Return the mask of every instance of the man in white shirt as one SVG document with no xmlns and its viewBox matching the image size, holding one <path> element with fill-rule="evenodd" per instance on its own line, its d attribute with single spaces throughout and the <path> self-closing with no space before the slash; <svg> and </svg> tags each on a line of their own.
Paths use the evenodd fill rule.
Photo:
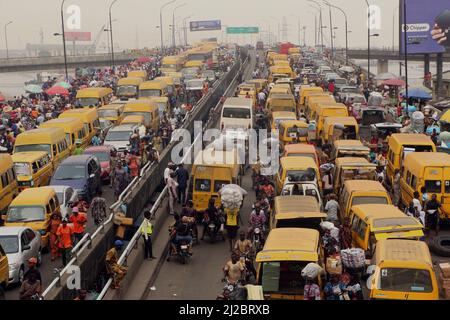
<svg viewBox="0 0 450 320">
<path fill-rule="evenodd" d="M 164 180 L 167 185 L 167 181 L 170 176 L 171 173 L 174 172 L 173 169 L 172 170 L 174 164 L 171 162 L 170 161 L 167 167 L 164 171 Z"/>
</svg>

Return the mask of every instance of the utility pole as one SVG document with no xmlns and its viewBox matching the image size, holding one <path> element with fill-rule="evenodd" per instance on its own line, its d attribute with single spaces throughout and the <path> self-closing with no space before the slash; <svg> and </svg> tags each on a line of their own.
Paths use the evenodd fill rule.
<svg viewBox="0 0 450 320">
<path fill-rule="evenodd" d="M 164 45 L 163 28 L 163 9 L 169 5 L 175 2 L 177 0 L 173 0 L 166 3 L 160 7 L 160 28 L 161 46 L 161 53 L 164 54 Z"/>
</svg>

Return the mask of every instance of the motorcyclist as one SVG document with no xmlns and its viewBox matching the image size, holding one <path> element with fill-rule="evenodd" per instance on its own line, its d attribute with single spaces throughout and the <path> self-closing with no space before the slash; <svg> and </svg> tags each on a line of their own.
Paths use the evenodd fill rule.
<svg viewBox="0 0 450 320">
<path fill-rule="evenodd" d="M 245 269 L 245 266 L 241 263 L 240 258 L 236 253 L 232 253 L 231 258 L 226 264 L 223 269 L 224 275 L 224 280 L 225 280 L 231 285 L 238 285 L 239 283 L 243 278 L 244 273 Z"/>
<path fill-rule="evenodd" d="M 219 217 L 220 217 L 219 211 L 215 206 L 215 202 L 214 198 L 210 198 L 208 205 L 208 207 L 205 211 L 203 217 L 202 223 L 204 227 L 202 235 L 201 240 L 203 240 L 207 229 L 210 223 L 214 223 L 215 225 L 215 233 L 217 233 L 220 227 L 220 221 Z"/>
<path fill-rule="evenodd" d="M 256 271 L 253 264 L 253 257 L 252 242 L 247 238 L 246 237 L 246 233 L 242 230 L 239 235 L 239 240 L 235 242 L 235 247 L 234 247 L 236 254 L 238 254 L 241 258 L 241 263 L 244 262 L 247 269 L 247 270 L 251 271 L 255 278 L 256 278 Z"/>
<path fill-rule="evenodd" d="M 264 211 L 261 207 L 261 205 L 259 201 L 254 204 L 253 209 L 250 216 L 248 233 L 250 238 L 253 234 L 253 232 L 256 228 L 260 228 L 261 231 L 263 231 L 265 223 L 266 223 L 266 216 Z"/>
<path fill-rule="evenodd" d="M 175 214 L 174 216 L 175 222 L 169 229 L 171 246 L 172 250 L 171 255 L 178 253 L 178 247 L 181 241 L 185 241 L 189 243 L 189 253 L 192 254 L 192 242 L 193 240 L 190 234 L 190 229 L 188 224 L 183 222 L 179 215 Z"/>
<path fill-rule="evenodd" d="M 196 224 L 198 212 L 194 209 L 192 200 L 189 200 L 186 205 L 182 210 L 182 215 L 181 213 L 182 220 L 185 216 L 186 217 L 190 220 L 190 226 L 193 231 L 194 236 L 198 239 L 198 233 L 197 222 Z"/>
</svg>

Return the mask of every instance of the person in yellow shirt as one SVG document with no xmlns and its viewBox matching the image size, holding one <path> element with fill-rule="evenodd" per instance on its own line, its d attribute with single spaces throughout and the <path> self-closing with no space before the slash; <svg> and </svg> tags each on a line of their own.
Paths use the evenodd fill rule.
<svg viewBox="0 0 450 320">
<path fill-rule="evenodd" d="M 229 240 L 230 246 L 230 251 L 233 251 L 234 243 L 235 238 L 236 238 L 239 227 L 238 221 L 239 215 L 239 210 L 238 208 L 234 209 L 231 209 L 225 208 L 224 211 L 226 215 L 226 222 L 227 236 Z"/>
</svg>

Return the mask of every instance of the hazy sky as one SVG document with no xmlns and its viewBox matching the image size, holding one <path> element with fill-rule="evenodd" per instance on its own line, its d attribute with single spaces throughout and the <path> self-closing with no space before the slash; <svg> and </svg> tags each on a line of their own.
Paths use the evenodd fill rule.
<svg viewBox="0 0 450 320">
<path fill-rule="evenodd" d="M 181 24 L 182 19 L 192 14 L 194 20 L 221 19 L 222 25 L 235 26 L 259 26 L 265 31 L 270 23 L 272 32 L 277 33 L 278 24 L 285 16 L 289 27 L 288 40 L 298 43 L 298 18 L 301 25 L 306 25 L 306 44 L 314 44 L 314 18 L 317 11 L 310 6 L 313 5 L 305 0 L 227 0 L 223 1 L 213 0 L 177 0 L 175 4 L 169 5 L 164 11 L 164 28 L 165 40 L 169 45 L 169 24 L 172 24 L 172 12 L 174 7 L 186 3 L 188 4 L 176 11 L 176 24 Z M 10 49 L 23 49 L 27 43 L 39 43 L 41 27 L 43 30 L 45 43 L 60 43 L 60 39 L 52 34 L 61 31 L 60 6 L 61 0 L 0 0 L 0 48 L 4 49 L 5 39 L 3 29 L 4 24 L 11 20 L 14 23 L 8 26 L 8 40 Z M 121 48 L 134 48 L 137 44 L 141 47 L 152 47 L 160 45 L 159 20 L 159 7 L 168 0 L 118 0 L 113 9 L 113 18 L 117 20 L 114 24 L 115 45 Z M 365 47 L 367 43 L 366 4 L 364 0 L 328 0 L 347 12 L 349 21 L 349 46 L 354 47 Z M 78 5 L 81 9 L 81 31 L 90 31 L 94 39 L 108 19 L 108 7 L 112 0 L 66 0 L 66 8 L 71 5 Z M 371 4 L 378 5 L 381 10 L 381 29 L 376 31 L 381 36 L 372 40 L 373 47 L 392 46 L 393 13 L 398 13 L 398 0 L 369 0 Z M 335 43 L 339 46 L 343 46 L 345 42 L 343 14 L 333 9 L 333 24 L 337 26 Z M 222 32 L 189 32 L 188 38 L 191 42 L 208 37 L 222 38 Z M 323 24 L 329 26 L 328 6 L 323 5 Z M 107 43 L 107 33 L 103 31 L 99 45 L 105 47 Z M 257 40 L 257 35 L 252 38 L 241 36 L 240 40 L 248 42 Z M 329 37 L 329 29 L 324 29 L 324 34 L 327 44 Z M 229 40 L 237 41 L 239 38 L 229 36 Z M 399 39 L 396 31 L 395 38 Z"/>
</svg>

